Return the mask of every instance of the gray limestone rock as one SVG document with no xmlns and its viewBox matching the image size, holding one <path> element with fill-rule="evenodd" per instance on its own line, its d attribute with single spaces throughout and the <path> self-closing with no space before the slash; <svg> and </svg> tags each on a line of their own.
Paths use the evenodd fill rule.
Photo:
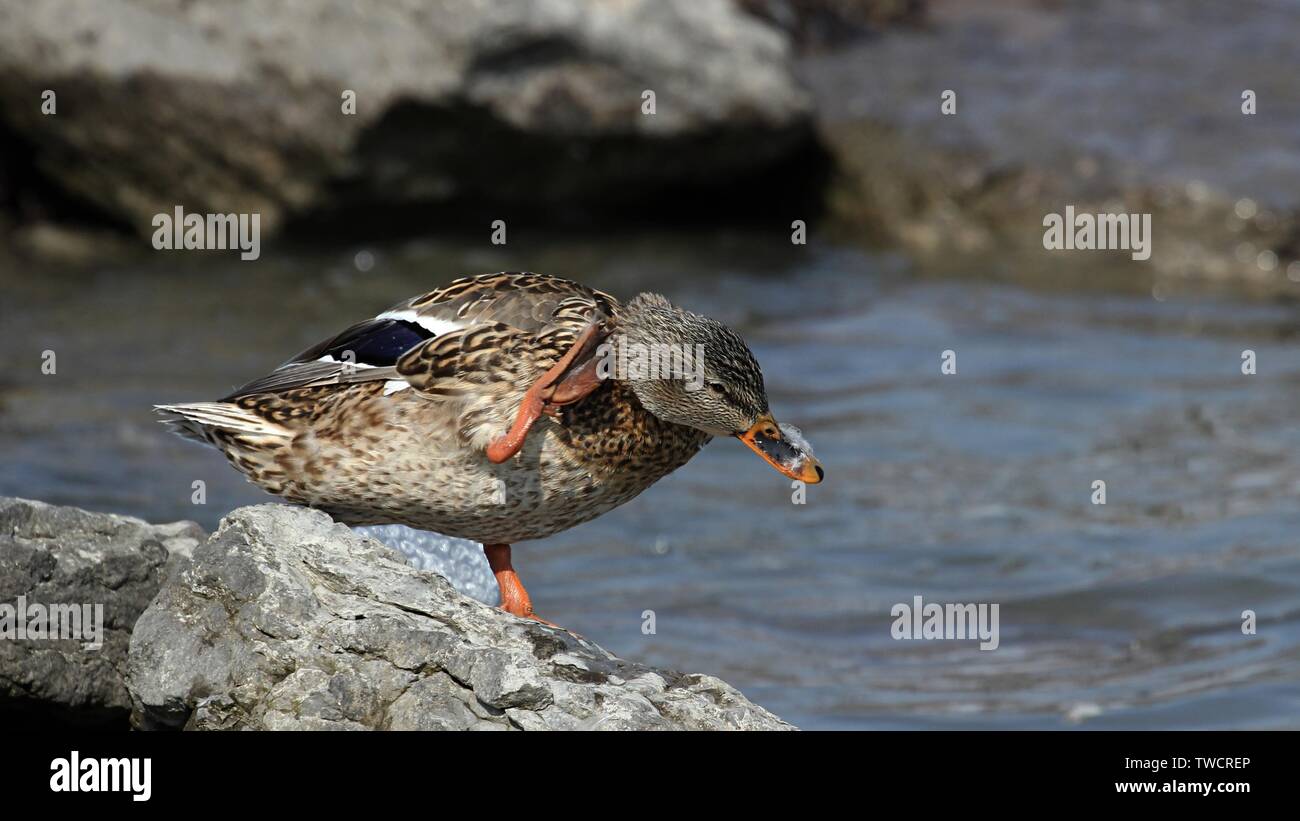
<svg viewBox="0 0 1300 821">
<path fill-rule="evenodd" d="M 207 542 L 194 550 L 192 565 L 172 576 L 138 622 L 132 636 L 128 666 L 134 725 L 139 728 L 242 729 L 792 729 L 717 678 L 656 670 L 618 659 L 594 644 L 566 631 L 519 619 L 460 594 L 441 576 L 411 567 L 399 552 L 335 522 L 319 511 L 269 504 L 235 509 Z"/>
<path fill-rule="evenodd" d="M 157 592 L 165 575 L 185 565 L 189 551 L 207 535 L 193 522 L 154 525 L 129 517 L 91 512 L 20 499 L 0 498 L 0 722 L 8 727 L 60 725 L 126 727 L 131 703 L 124 682 L 129 635 L 137 619 Z M 58 612 L 59 629 L 51 623 Z"/>
</svg>

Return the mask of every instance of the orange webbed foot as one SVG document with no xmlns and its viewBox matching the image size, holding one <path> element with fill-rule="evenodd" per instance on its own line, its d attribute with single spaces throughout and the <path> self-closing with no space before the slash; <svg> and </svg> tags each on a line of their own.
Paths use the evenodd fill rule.
<svg viewBox="0 0 1300 821">
<path fill-rule="evenodd" d="M 528 594 L 512 565 L 510 545 L 502 544 L 488 545 L 484 544 L 484 551 L 498 584 L 501 601 L 499 609 L 521 618 L 530 619 L 560 629 L 559 626 L 535 614 Z"/>
</svg>

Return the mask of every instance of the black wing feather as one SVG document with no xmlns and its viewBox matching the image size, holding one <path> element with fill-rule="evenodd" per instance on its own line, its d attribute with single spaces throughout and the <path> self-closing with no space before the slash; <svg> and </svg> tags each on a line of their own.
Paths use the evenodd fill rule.
<svg viewBox="0 0 1300 821">
<path fill-rule="evenodd" d="M 249 394 L 275 392 L 316 384 L 398 378 L 394 366 L 401 355 L 432 337 L 433 333 L 417 323 L 405 320 L 388 318 L 366 320 L 350 327 L 339 334 L 303 351 L 267 375 L 241 386 L 220 401 L 230 401 Z M 362 367 L 349 371 L 344 369 L 345 361 Z"/>
<path fill-rule="evenodd" d="M 339 334 L 300 353 L 285 364 L 315 361 L 327 356 L 337 361 L 344 361 L 345 352 L 351 351 L 355 363 L 377 366 L 392 366 L 402 354 L 433 336 L 433 332 L 414 322 L 392 318 L 367 320 L 354 325 Z"/>
</svg>

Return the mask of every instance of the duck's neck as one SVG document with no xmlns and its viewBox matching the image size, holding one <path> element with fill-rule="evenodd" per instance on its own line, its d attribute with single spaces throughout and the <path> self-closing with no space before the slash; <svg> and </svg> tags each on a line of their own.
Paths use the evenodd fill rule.
<svg viewBox="0 0 1300 821">
<path fill-rule="evenodd" d="M 611 470 L 643 471 L 657 479 L 685 463 L 711 439 L 710 435 L 697 429 L 661 420 L 643 407 L 628 383 L 610 379 L 585 400 L 563 408 L 558 420 L 560 440 L 575 452 L 575 457 L 589 464 L 602 465 Z"/>
</svg>

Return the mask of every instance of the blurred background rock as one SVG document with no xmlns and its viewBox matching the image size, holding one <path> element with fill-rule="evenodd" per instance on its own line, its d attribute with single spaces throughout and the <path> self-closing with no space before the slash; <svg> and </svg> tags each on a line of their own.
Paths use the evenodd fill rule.
<svg viewBox="0 0 1300 821">
<path fill-rule="evenodd" d="M 190 212 L 258 212 L 266 232 L 298 229 L 303 236 L 344 225 L 360 236 L 378 226 L 415 233 L 429 227 L 530 214 L 554 223 L 598 215 L 631 219 L 682 219 L 683 204 L 745 202 L 737 187 L 781 193 L 815 152 L 809 94 L 794 79 L 787 36 L 724 0 L 457 2 L 453 0 L 361 4 L 339 0 L 294 4 L 255 0 L 225 3 L 56 1 L 0 3 L 0 96 L 6 148 L 6 208 L 20 224 L 81 216 L 148 237 L 151 217 L 182 202 Z M 58 115 L 41 113 L 41 93 L 57 91 Z M 355 115 L 343 114 L 343 92 L 355 92 Z M 656 94 L 654 114 L 643 113 L 643 91 Z"/>
<path fill-rule="evenodd" d="M 1225 4 L 1208 0 L 1002 0 L 976 4 L 947 0 L 696 0 L 384 3 L 374 7 L 336 0 L 297 4 L 250 0 L 224 4 L 141 0 L 0 2 L 0 218 L 13 250 L 56 260 L 88 261 L 137 248 L 154 215 L 182 203 L 192 212 L 260 212 L 264 231 L 306 238 L 418 234 L 520 216 L 535 224 L 713 225 L 804 218 L 837 241 L 906 249 L 923 272 L 992 276 L 1030 283 L 1173 289 L 1208 284 L 1270 295 L 1289 294 L 1300 276 L 1300 82 L 1290 36 L 1300 22 L 1300 7 L 1270 0 Z M 1042 216 L 1068 203 L 1079 211 L 1153 212 L 1160 251 L 1148 264 L 1124 262 L 1125 254 L 1048 254 L 1041 248 Z M 56 90 L 58 114 L 41 114 L 41 92 Z M 956 91 L 957 115 L 940 113 L 940 93 Z M 341 113 L 343 90 L 356 92 L 356 115 Z M 1241 94 L 1254 91 L 1259 113 L 1243 115 Z M 645 90 L 655 91 L 655 114 L 641 112 Z"/>
</svg>

